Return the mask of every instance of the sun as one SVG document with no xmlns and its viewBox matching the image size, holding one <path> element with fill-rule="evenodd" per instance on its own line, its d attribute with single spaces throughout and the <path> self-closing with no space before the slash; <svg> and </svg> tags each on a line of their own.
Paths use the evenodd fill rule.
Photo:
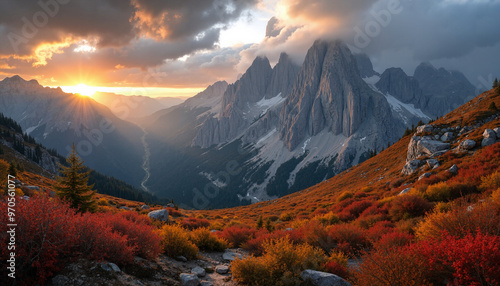
<svg viewBox="0 0 500 286">
<path fill-rule="evenodd" d="M 77 85 L 74 88 L 74 92 L 79 94 L 82 95 L 91 97 L 96 91 L 95 87 L 89 86 L 88 86 L 85 84 L 82 83 Z"/>
</svg>

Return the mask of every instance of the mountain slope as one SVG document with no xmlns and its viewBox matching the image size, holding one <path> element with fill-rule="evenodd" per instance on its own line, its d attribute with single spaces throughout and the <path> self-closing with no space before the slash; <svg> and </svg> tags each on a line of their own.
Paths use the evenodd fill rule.
<svg viewBox="0 0 500 286">
<path fill-rule="evenodd" d="M 496 159 L 491 161 L 491 165 L 482 171 L 494 172 L 500 168 L 497 156 L 500 152 L 499 136 L 496 144 L 488 147 L 481 147 L 484 129 L 500 128 L 500 111 L 490 109 L 491 104 L 500 105 L 500 95 L 495 91 L 491 90 L 480 95 L 455 110 L 432 123 L 436 134 L 450 128 L 461 127 L 456 131 L 457 135 L 452 141 L 448 152 L 436 157 L 440 164 L 437 168 L 433 169 L 426 165 L 421 166 L 418 171 L 408 176 L 401 173 L 406 161 L 409 144 L 414 134 L 406 136 L 376 156 L 333 177 L 317 185 L 272 201 L 255 203 L 251 205 L 226 209 L 205 211 L 201 210 L 187 212 L 193 216 L 200 215 L 208 217 L 225 217 L 229 218 L 238 217 L 240 222 L 249 225 L 254 225 L 257 219 L 261 214 L 265 217 L 279 216 L 285 213 L 295 214 L 299 216 L 313 218 L 309 215 L 316 210 L 329 208 L 336 205 L 341 205 L 341 201 L 351 197 L 350 202 L 358 201 L 368 198 L 379 200 L 382 204 L 388 202 L 406 189 L 424 184 L 431 184 L 440 178 L 450 178 L 446 171 L 456 163 L 459 176 L 466 176 L 473 175 L 478 172 L 470 169 L 477 161 L 484 162 L 485 153 L 491 152 Z M 456 152 L 460 143 L 467 139 L 473 139 L 477 145 L 471 152 Z M 419 179 L 425 173 L 433 174 L 429 178 Z M 230 219 L 221 219 L 219 223 L 228 223 Z"/>
<path fill-rule="evenodd" d="M 79 154 L 91 168 L 112 176 L 122 179 L 131 184 L 138 186 L 144 174 L 141 167 L 144 150 L 140 140 L 143 133 L 140 128 L 115 116 L 109 109 L 90 98 L 73 94 L 66 94 L 59 89 L 45 88 L 41 86 L 34 80 L 26 81 L 16 76 L 11 78 L 7 78 L 0 82 L 0 111 L 18 122 L 27 133 L 44 145 L 57 150 L 61 154 L 67 154 L 74 142 Z"/>
</svg>

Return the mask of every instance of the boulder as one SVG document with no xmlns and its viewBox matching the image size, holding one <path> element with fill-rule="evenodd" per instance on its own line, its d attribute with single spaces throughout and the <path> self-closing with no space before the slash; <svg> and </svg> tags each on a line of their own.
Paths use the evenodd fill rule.
<svg viewBox="0 0 500 286">
<path fill-rule="evenodd" d="M 455 163 L 453 166 L 448 169 L 448 172 L 456 174 L 457 172 L 458 174 L 458 167 Z"/>
<path fill-rule="evenodd" d="M 490 138 L 484 138 L 481 143 L 481 146 L 484 147 L 491 145 L 496 143 L 496 139 Z"/>
<path fill-rule="evenodd" d="M 229 261 L 234 261 L 237 257 L 237 259 L 241 259 L 244 257 L 241 254 L 227 251 L 223 253 L 223 259 Z"/>
<path fill-rule="evenodd" d="M 444 142 L 453 140 L 454 138 L 454 134 L 451 132 L 446 132 L 441 136 L 440 140 Z"/>
<path fill-rule="evenodd" d="M 351 286 L 351 284 L 345 280 L 338 276 L 334 274 L 323 272 L 312 270 L 304 270 L 301 274 L 301 278 L 305 281 L 310 283 L 315 286 Z"/>
<path fill-rule="evenodd" d="M 459 150 L 462 151 L 467 151 L 472 149 L 476 146 L 476 142 L 475 141 L 470 139 L 467 139 L 463 141 L 459 144 Z"/>
<path fill-rule="evenodd" d="M 500 140 L 500 128 L 498 127 L 497 127 L 492 130 L 495 132 L 496 136 L 496 138 L 499 138 Z"/>
<path fill-rule="evenodd" d="M 200 281 L 197 275 L 193 274 L 185 273 L 181 273 L 180 276 L 181 284 L 184 286 L 196 286 L 200 285 Z"/>
<path fill-rule="evenodd" d="M 428 159 L 427 161 L 426 159 L 427 165 L 428 163 L 429 168 L 434 169 L 440 166 L 440 164 L 438 160 L 436 159 Z"/>
<path fill-rule="evenodd" d="M 121 272 L 120 268 L 115 264 L 113 263 L 109 263 L 104 262 L 100 263 L 101 268 L 106 271 L 111 272 Z"/>
<path fill-rule="evenodd" d="M 409 175 L 414 173 L 419 167 L 423 165 L 423 161 L 421 160 L 411 160 L 413 161 L 408 161 L 403 168 L 401 173 L 404 175 Z"/>
<path fill-rule="evenodd" d="M 191 271 L 192 274 L 196 274 L 199 277 L 203 277 L 207 274 L 206 273 L 205 269 L 202 268 L 198 266 L 194 268 Z"/>
<path fill-rule="evenodd" d="M 166 207 L 171 208 L 175 208 L 175 205 L 172 203 L 168 203 L 166 206 Z"/>
<path fill-rule="evenodd" d="M 432 132 L 434 129 L 435 128 L 431 125 L 421 125 L 423 126 L 418 126 L 416 129 L 416 134 L 418 134 L 426 132 Z"/>
<path fill-rule="evenodd" d="M 176 260 L 183 262 L 187 262 L 189 260 L 185 257 L 183 256 L 178 256 L 177 255 Z"/>
<path fill-rule="evenodd" d="M 142 204 L 141 209 L 146 210 L 151 208 L 147 205 L 143 205 Z"/>
<path fill-rule="evenodd" d="M 151 219 L 156 219 L 162 221 L 168 221 L 169 219 L 169 215 L 168 210 L 164 209 L 160 209 L 162 210 L 157 210 L 149 212 L 148 215 Z"/>
<path fill-rule="evenodd" d="M 491 138 L 495 140 L 497 139 L 497 137 L 495 131 L 494 131 L 490 129 L 485 129 L 483 133 L 483 138 Z"/>
<path fill-rule="evenodd" d="M 208 281 L 202 281 L 200 285 L 201 286 L 213 286 L 213 283 Z"/>
<path fill-rule="evenodd" d="M 122 206 L 118 209 L 129 210 L 130 210 L 130 208 L 126 206 Z"/>
<path fill-rule="evenodd" d="M 215 271 L 219 274 L 227 274 L 229 271 L 229 267 L 226 265 L 217 265 Z"/>
<path fill-rule="evenodd" d="M 442 154 L 450 149 L 450 144 L 441 142 L 442 141 L 434 140 L 428 136 L 420 137 L 415 135 L 410 141 L 408 148 L 407 157 L 407 161 L 411 161 L 416 159 L 422 156 L 430 156 Z"/>
</svg>

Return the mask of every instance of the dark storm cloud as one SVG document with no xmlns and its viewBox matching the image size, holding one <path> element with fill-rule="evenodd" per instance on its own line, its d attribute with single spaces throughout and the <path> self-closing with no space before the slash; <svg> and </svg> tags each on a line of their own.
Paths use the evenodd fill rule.
<svg viewBox="0 0 500 286">
<path fill-rule="evenodd" d="M 244 10 L 256 4 L 257 0 L 171 0 L 167 1 L 151 0 L 20 0 L 16 1 L 0 1 L 0 56 L 32 56 L 36 48 L 42 44 L 67 43 L 66 47 L 80 38 L 94 42 L 98 48 L 112 47 L 118 49 L 110 56 L 118 58 L 122 55 L 134 57 L 141 50 L 147 52 L 144 66 L 161 63 L 163 59 L 176 57 L 191 53 L 197 49 L 211 48 L 219 40 L 219 32 L 229 23 L 239 17 Z M 161 59 L 155 63 L 149 62 L 152 58 Z M 138 47 L 128 47 L 137 43 Z M 155 39 L 150 41 L 145 41 L 141 39 Z"/>
<path fill-rule="evenodd" d="M 139 28 L 150 36 L 157 38 L 169 38 L 173 39 L 182 38 L 188 36 L 194 36 L 205 30 L 218 24 L 226 24 L 238 18 L 244 10 L 257 4 L 258 0 L 172 0 L 168 1 L 154 0 L 132 0 L 132 2 L 137 9 L 134 16 L 134 20 Z"/>
</svg>

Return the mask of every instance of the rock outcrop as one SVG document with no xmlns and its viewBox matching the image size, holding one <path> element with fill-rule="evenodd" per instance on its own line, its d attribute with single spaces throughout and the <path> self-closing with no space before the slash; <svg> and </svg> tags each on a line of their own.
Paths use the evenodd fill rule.
<svg viewBox="0 0 500 286">
<path fill-rule="evenodd" d="M 362 78 L 368 78 L 374 76 L 379 76 L 380 74 L 373 69 L 373 65 L 370 59 L 366 54 L 362 53 L 358 54 L 353 55 L 356 61 L 358 69 Z"/>
<path fill-rule="evenodd" d="M 157 210 L 149 212 L 148 215 L 151 219 L 154 219 L 162 221 L 168 221 L 169 219 L 169 214 L 167 210 L 165 209 L 160 209 L 162 210 Z"/>
<path fill-rule="evenodd" d="M 304 270 L 301 274 L 301 278 L 305 281 L 310 283 L 315 286 L 351 286 L 351 284 L 345 280 L 338 276 L 334 274 L 323 272 L 312 270 Z"/>
</svg>

